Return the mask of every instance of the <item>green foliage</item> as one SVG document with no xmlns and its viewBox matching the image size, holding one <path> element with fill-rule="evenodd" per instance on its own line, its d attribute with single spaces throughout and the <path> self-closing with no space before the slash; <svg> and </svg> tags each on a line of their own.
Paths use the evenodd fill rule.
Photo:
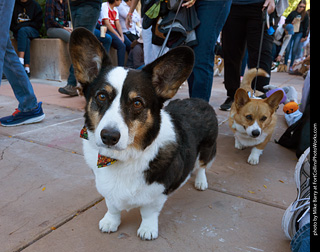
<svg viewBox="0 0 320 252">
<path fill-rule="evenodd" d="M 43 22 L 42 26 L 40 30 L 40 36 L 41 38 L 45 38 L 47 37 L 45 25 L 44 20 L 45 14 L 45 10 L 46 0 L 36 0 L 36 2 L 38 2 L 42 9 L 43 15 Z"/>
</svg>

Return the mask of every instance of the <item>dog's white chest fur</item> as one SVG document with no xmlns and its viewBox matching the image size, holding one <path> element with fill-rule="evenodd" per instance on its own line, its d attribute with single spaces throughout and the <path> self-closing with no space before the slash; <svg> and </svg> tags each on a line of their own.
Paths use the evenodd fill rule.
<svg viewBox="0 0 320 252">
<path fill-rule="evenodd" d="M 251 137 L 248 133 L 248 130 L 250 133 L 251 129 L 244 129 L 244 127 L 234 121 L 233 126 L 233 127 L 236 131 L 235 134 L 235 138 L 239 141 L 242 146 L 242 148 L 240 148 L 236 147 L 236 148 L 241 149 L 245 147 L 248 147 L 255 146 L 261 143 L 266 139 L 267 135 L 266 133 L 262 132 L 261 135 L 255 138 Z"/>
</svg>

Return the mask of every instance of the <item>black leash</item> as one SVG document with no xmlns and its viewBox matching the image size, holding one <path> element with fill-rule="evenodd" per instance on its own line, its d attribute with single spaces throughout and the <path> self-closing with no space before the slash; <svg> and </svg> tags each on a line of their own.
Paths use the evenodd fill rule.
<svg viewBox="0 0 320 252">
<path fill-rule="evenodd" d="M 256 70 L 256 74 L 254 86 L 253 93 L 253 97 L 255 97 L 257 81 L 258 74 L 258 70 L 260 66 L 260 60 L 261 56 L 262 48 L 264 33 L 264 32 L 266 21 L 269 17 L 268 12 L 267 14 L 267 9 L 266 7 L 263 11 L 262 18 L 262 28 L 260 40 L 259 50 L 258 54 L 258 58 Z"/>
<path fill-rule="evenodd" d="M 184 0 L 181 0 L 176 12 L 175 16 L 170 27 L 165 39 L 159 52 L 158 57 L 162 56 L 163 52 L 165 48 L 171 32 L 173 27 L 173 25 L 175 21 L 179 11 Z"/>
</svg>

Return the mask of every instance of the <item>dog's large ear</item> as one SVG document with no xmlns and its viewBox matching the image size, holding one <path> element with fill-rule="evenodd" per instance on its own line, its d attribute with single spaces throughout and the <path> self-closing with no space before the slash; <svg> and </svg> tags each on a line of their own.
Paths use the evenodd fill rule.
<svg viewBox="0 0 320 252">
<path fill-rule="evenodd" d="M 105 50 L 101 44 L 98 40 L 90 31 L 85 28 L 76 28 L 71 34 L 69 46 L 69 50 L 72 62 L 74 69 L 75 76 L 82 86 L 84 86 L 92 82 L 98 75 L 103 65 L 111 65 L 111 61 Z"/>
<path fill-rule="evenodd" d="M 250 101 L 250 99 L 246 91 L 247 90 L 245 90 L 241 88 L 239 88 L 236 92 L 234 99 L 235 105 L 237 110 L 238 110 Z"/>
<path fill-rule="evenodd" d="M 177 92 L 181 84 L 188 78 L 192 71 L 194 62 L 194 55 L 193 50 L 186 46 L 182 46 L 171 50 L 167 53 L 146 66 L 141 70 L 151 73 L 152 79 L 152 83 L 159 97 L 163 98 L 165 100 L 172 98 Z"/>
<path fill-rule="evenodd" d="M 275 111 L 279 105 L 279 104 L 283 97 L 283 92 L 280 90 L 277 91 L 272 94 L 272 95 L 265 99 L 265 101 L 270 107 L 273 111 Z"/>
</svg>

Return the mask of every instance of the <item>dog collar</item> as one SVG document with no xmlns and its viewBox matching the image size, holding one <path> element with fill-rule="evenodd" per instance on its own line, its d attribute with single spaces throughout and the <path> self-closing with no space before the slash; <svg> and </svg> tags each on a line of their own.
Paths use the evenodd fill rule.
<svg viewBox="0 0 320 252">
<path fill-rule="evenodd" d="M 118 160 L 108 157 L 98 154 L 97 167 L 100 168 L 104 167 L 109 166 L 115 163 Z M 86 126 L 84 126 L 81 131 L 80 134 L 80 138 L 82 138 L 86 140 L 88 140 L 88 132 Z"/>
</svg>

